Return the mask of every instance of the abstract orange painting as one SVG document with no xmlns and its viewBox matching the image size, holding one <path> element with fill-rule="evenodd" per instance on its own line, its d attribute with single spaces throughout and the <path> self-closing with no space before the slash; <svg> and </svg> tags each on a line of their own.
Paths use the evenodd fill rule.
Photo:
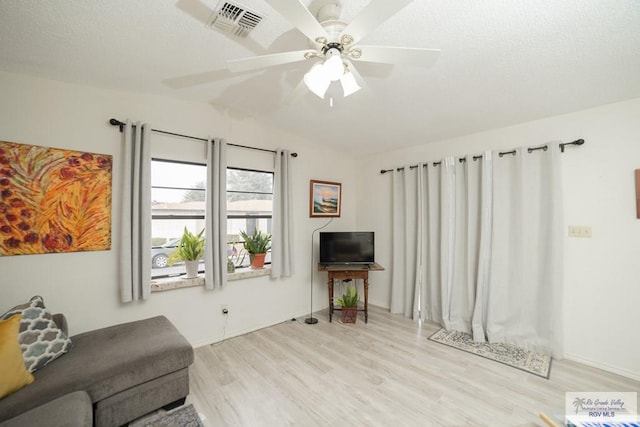
<svg viewBox="0 0 640 427">
<path fill-rule="evenodd" d="M 112 156 L 0 141 L 0 256 L 30 254 L 108 250 L 111 246 L 111 208 Z"/>
</svg>

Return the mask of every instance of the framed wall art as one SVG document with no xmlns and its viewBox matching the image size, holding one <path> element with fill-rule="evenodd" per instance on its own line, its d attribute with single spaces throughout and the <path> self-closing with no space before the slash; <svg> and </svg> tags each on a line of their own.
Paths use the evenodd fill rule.
<svg viewBox="0 0 640 427">
<path fill-rule="evenodd" d="M 310 217 L 340 217 L 341 213 L 341 183 L 314 180 L 310 180 Z"/>
<path fill-rule="evenodd" d="M 636 197 L 636 210 L 637 218 L 640 219 L 640 169 L 636 169 L 635 172 L 635 177 Z"/>
<path fill-rule="evenodd" d="M 0 141 L 0 256 L 68 252 L 109 250 L 111 246 L 112 156 L 9 142 Z"/>
</svg>

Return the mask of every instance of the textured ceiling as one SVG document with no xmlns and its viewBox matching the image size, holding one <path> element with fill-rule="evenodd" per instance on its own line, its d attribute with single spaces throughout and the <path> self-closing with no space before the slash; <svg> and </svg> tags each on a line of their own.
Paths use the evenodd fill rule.
<svg viewBox="0 0 640 427">
<path fill-rule="evenodd" d="M 357 65 L 370 90 L 359 92 L 346 99 L 336 95 L 334 106 L 303 90 L 298 97 L 291 97 L 311 63 L 305 61 L 235 76 L 226 71 L 225 60 L 307 48 L 306 38 L 263 0 L 236 1 L 267 16 L 246 40 L 236 39 L 202 24 L 208 13 L 196 13 L 198 1 L 202 11 L 216 7 L 218 0 L 70 0 L 61 1 L 1 0 L 0 5 L 0 70 L 107 88 L 154 93 L 171 97 L 205 102 L 231 117 L 256 120 L 300 135 L 323 144 L 330 144 L 353 153 L 375 152 L 424 143 L 518 123 L 640 96 L 640 2 L 636 0 L 452 0 L 414 1 L 370 33 L 361 43 L 371 45 L 420 47 L 441 49 L 441 55 L 434 67 L 428 69 L 363 63 Z M 369 1 L 363 0 L 344 1 L 342 19 L 349 23 Z M 313 12 L 331 0 L 304 1 Z"/>
</svg>

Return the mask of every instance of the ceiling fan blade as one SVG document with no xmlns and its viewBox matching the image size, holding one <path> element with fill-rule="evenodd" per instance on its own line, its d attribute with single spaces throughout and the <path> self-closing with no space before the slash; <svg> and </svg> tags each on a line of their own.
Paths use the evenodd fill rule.
<svg viewBox="0 0 640 427">
<path fill-rule="evenodd" d="M 289 105 L 309 92 L 304 82 L 304 80 L 300 80 L 298 84 L 283 100 L 282 104 L 286 106 Z"/>
<path fill-rule="evenodd" d="M 394 64 L 407 65 L 423 67 L 430 67 L 436 62 L 440 54 L 440 50 L 433 49 L 402 47 L 370 46 L 364 46 L 360 45 L 356 47 L 362 51 L 361 57 L 352 59 L 359 61 L 383 63 Z"/>
<path fill-rule="evenodd" d="M 174 89 L 181 89 L 194 86 L 215 82 L 236 76 L 236 74 L 230 72 L 227 68 L 214 70 L 205 72 L 170 78 L 163 80 L 162 83 Z"/>
<path fill-rule="evenodd" d="M 306 60 L 305 53 L 315 51 L 309 50 L 301 50 L 299 51 L 294 51 L 244 58 L 245 59 L 229 60 L 226 62 L 229 70 L 233 72 L 239 72 L 250 71 L 274 66 Z"/>
<path fill-rule="evenodd" d="M 277 11 L 311 40 L 315 42 L 315 38 L 322 37 L 328 38 L 328 34 L 309 10 L 300 0 L 266 0 L 267 3 Z"/>
<path fill-rule="evenodd" d="M 205 25 L 209 25 L 213 11 L 206 5 L 199 0 L 180 0 L 176 3 L 176 7 L 180 9 Z"/>
<path fill-rule="evenodd" d="M 370 31 L 374 29 L 393 15 L 408 5 L 413 0 L 372 0 L 349 25 L 342 31 L 342 34 L 347 34 L 354 38 L 353 44 L 355 44 L 367 35 Z"/>
</svg>

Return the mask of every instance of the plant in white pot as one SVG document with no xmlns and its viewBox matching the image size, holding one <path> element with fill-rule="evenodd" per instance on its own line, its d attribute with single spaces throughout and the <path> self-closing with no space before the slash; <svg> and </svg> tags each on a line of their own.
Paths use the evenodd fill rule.
<svg viewBox="0 0 640 427">
<path fill-rule="evenodd" d="M 266 254 L 270 248 L 271 235 L 267 233 L 264 233 L 256 229 L 250 236 L 244 231 L 240 231 L 240 235 L 244 240 L 244 249 L 249 253 L 252 269 L 259 269 L 263 268 Z"/>
<path fill-rule="evenodd" d="M 183 235 L 175 250 L 166 261 L 171 266 L 177 262 L 184 261 L 186 270 L 186 278 L 196 278 L 198 274 L 198 269 L 200 261 L 204 257 L 205 239 L 203 236 L 204 229 L 200 231 L 197 235 L 192 233 L 185 227 L 184 230 Z"/>
</svg>

